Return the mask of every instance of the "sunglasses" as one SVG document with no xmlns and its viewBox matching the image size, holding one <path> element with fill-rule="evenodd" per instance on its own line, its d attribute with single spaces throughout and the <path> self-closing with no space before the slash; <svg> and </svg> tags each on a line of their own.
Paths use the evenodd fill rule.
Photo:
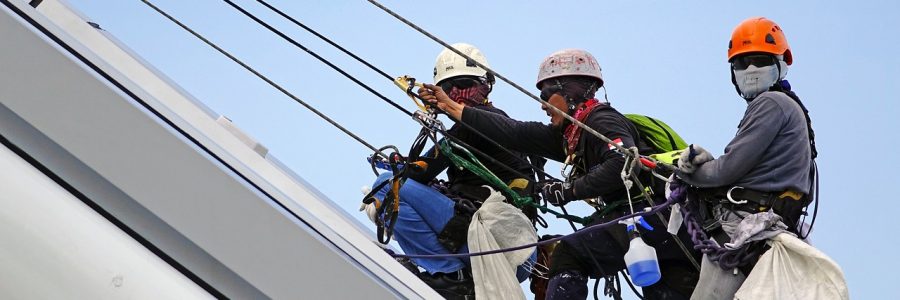
<svg viewBox="0 0 900 300">
<path fill-rule="evenodd" d="M 438 84 L 445 93 L 450 93 L 450 92 L 454 86 L 458 89 L 467 89 L 482 83 L 482 81 L 476 78 L 464 77 L 459 78 L 455 78 L 442 81 Z"/>
<path fill-rule="evenodd" d="M 774 65 L 777 62 L 775 57 L 771 55 L 761 54 L 755 54 L 751 55 L 747 55 L 741 56 L 735 58 L 731 61 L 732 69 L 735 70 L 745 70 L 752 65 L 758 67 L 762 67 Z"/>
<path fill-rule="evenodd" d="M 556 94 L 562 91 L 562 89 L 560 85 L 551 85 L 541 90 L 540 99 L 546 102 L 547 101 L 555 94 Z"/>
</svg>

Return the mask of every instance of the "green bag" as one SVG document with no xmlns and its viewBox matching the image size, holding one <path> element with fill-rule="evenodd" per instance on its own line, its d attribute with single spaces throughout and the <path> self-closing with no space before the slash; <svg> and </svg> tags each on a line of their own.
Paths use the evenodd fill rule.
<svg viewBox="0 0 900 300">
<path fill-rule="evenodd" d="M 654 149 L 655 154 L 663 153 L 685 149 L 688 145 L 673 129 L 663 122 L 645 115 L 633 114 L 624 114 L 637 128 L 642 140 Z"/>
</svg>

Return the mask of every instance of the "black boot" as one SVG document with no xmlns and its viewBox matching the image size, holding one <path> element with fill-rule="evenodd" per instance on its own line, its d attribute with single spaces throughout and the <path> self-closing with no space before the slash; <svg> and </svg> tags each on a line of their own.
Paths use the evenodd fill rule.
<svg viewBox="0 0 900 300">
<path fill-rule="evenodd" d="M 420 271 L 417 265 L 411 259 L 404 257 L 399 257 L 394 259 L 403 266 L 414 274 L 416 275 L 420 275 Z"/>
<path fill-rule="evenodd" d="M 475 300 L 474 284 L 472 279 L 471 272 L 465 268 L 455 272 L 449 273 L 441 273 L 429 274 L 424 272 L 419 274 L 420 278 L 442 296 L 449 300 Z"/>
</svg>

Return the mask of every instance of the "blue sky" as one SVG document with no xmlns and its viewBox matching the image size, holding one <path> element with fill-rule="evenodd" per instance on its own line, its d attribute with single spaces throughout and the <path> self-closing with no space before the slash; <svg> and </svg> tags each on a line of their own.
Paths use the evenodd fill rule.
<svg viewBox="0 0 900 300">
<path fill-rule="evenodd" d="M 893 231 L 898 225 L 892 188 L 900 179 L 895 171 L 900 162 L 892 152 L 897 148 L 898 98 L 892 88 L 899 88 L 897 1 L 751 1 L 684 2 L 585 1 L 386 1 L 382 3 L 448 42 L 468 42 L 482 49 L 494 70 L 536 93 L 533 87 L 539 62 L 547 55 L 562 48 L 583 48 L 593 53 L 602 66 L 610 101 L 622 112 L 647 114 L 666 121 L 689 142 L 701 145 L 718 155 L 733 135 L 746 105 L 730 83 L 725 49 L 732 29 L 744 18 L 763 15 L 778 22 L 786 33 L 795 58 L 787 77 L 810 111 L 820 153 L 821 207 L 812 242 L 842 266 L 854 299 L 900 298 L 900 289 L 890 275 L 900 266 L 892 256 L 898 241 Z M 354 216 L 368 223 L 357 210 L 361 196 L 359 188 L 375 179 L 364 159 L 370 151 L 161 17 L 139 1 L 104 1 L 68 0 L 72 4 L 215 111 L 226 116 L 265 145 L 279 159 Z M 257 25 L 221 1 L 158 1 L 157 5 L 268 76 L 376 146 L 391 144 L 407 149 L 418 129 L 414 122 L 342 76 Z M 394 76 L 409 74 L 423 81 L 430 81 L 434 60 L 441 47 L 364 1 L 273 1 L 269 2 Z M 415 106 L 388 81 L 252 1 L 235 1 L 410 110 Z M 516 119 L 548 121 L 536 103 L 504 83 L 497 84 L 490 99 Z M 571 232 L 566 224 L 556 220 L 546 234 Z M 558 165 L 548 166 L 551 175 L 558 173 Z"/>
</svg>

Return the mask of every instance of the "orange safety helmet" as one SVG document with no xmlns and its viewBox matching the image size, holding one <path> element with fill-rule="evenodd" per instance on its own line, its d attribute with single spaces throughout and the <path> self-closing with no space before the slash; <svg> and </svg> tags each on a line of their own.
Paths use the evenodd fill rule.
<svg viewBox="0 0 900 300">
<path fill-rule="evenodd" d="M 728 46 L 728 61 L 731 61 L 735 56 L 746 53 L 757 52 L 769 53 L 775 55 L 783 55 L 784 62 L 788 65 L 792 65 L 792 58 L 791 51 L 783 31 L 776 23 L 763 17 L 754 17 L 743 21 L 735 28 Z"/>
</svg>

